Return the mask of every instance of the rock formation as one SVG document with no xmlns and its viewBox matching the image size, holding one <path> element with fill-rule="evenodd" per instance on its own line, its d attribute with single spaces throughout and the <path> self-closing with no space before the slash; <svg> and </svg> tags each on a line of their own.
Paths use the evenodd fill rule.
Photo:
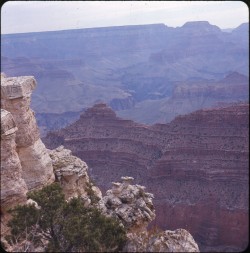
<svg viewBox="0 0 250 253">
<path fill-rule="evenodd" d="M 35 78 L 31 76 L 13 77 L 6 77 L 2 76 L 1 81 L 1 108 L 2 108 L 8 111 L 12 114 L 18 129 L 16 136 L 17 151 L 22 165 L 22 176 L 29 190 L 39 188 L 54 181 L 54 175 L 51 160 L 44 145 L 40 139 L 39 130 L 34 116 L 34 112 L 30 109 L 30 102 L 32 90 L 35 88 L 36 84 Z"/>
<path fill-rule="evenodd" d="M 112 189 L 108 190 L 106 194 L 101 201 L 101 205 L 103 206 L 103 212 L 109 216 L 114 217 L 120 220 L 126 229 L 131 232 L 138 232 L 145 231 L 147 226 L 151 221 L 155 219 L 155 212 L 154 207 L 152 201 L 153 195 L 149 193 L 145 192 L 145 187 L 138 185 L 131 185 L 131 183 L 134 179 L 131 177 L 122 177 L 122 183 L 117 182 L 113 182 Z"/>
<path fill-rule="evenodd" d="M 91 181 L 87 173 L 88 169 L 87 164 L 77 157 L 72 155 L 71 151 L 60 146 L 53 150 L 47 150 L 39 137 L 39 133 L 33 113 L 29 106 L 31 92 L 35 85 L 35 81 L 33 77 L 22 77 L 8 78 L 2 76 L 1 90 L 2 98 L 2 107 L 10 110 L 11 113 L 1 108 L 1 215 L 1 219 L 6 229 L 6 210 L 18 204 L 35 204 L 36 208 L 40 208 L 35 201 L 26 199 L 26 194 L 28 190 L 30 191 L 51 183 L 55 180 L 60 182 L 67 200 L 68 199 L 79 196 L 84 200 L 86 206 L 93 205 L 97 206 L 105 215 L 114 217 L 119 220 L 128 232 L 128 241 L 125 250 L 130 251 L 143 247 L 149 252 L 160 251 L 189 251 L 198 252 L 199 250 L 191 235 L 187 231 L 182 229 L 175 231 L 166 231 L 156 235 L 146 242 L 141 244 L 140 240 L 143 236 L 148 235 L 147 228 L 148 224 L 155 218 L 155 210 L 152 201 L 153 195 L 145 191 L 145 187 L 140 185 L 132 185 L 133 177 L 122 177 L 122 183 L 113 183 L 112 189 L 108 190 L 105 196 L 102 199 L 102 193 Z M 105 104 L 100 104 L 97 108 L 98 113 L 97 117 L 105 118 L 107 116 L 116 120 L 116 115 L 111 110 L 107 110 Z M 14 245 L 10 250 L 18 249 L 20 245 Z M 2 237 L 7 233 L 0 226 L 3 232 Z M 91 110 L 86 113 L 91 113 Z"/>
<path fill-rule="evenodd" d="M 28 190 L 25 182 L 22 177 L 22 169 L 20 160 L 16 151 L 16 146 L 15 139 L 17 130 L 18 130 L 12 116 L 8 111 L 1 109 L 1 213 L 6 214 L 7 209 L 16 205 L 19 204 L 25 203 L 26 199 L 26 194 Z"/>
<path fill-rule="evenodd" d="M 125 247 L 125 252 L 200 252 L 197 244 L 194 240 L 190 233 L 184 229 L 176 229 L 175 231 L 171 231 L 167 230 L 162 232 L 158 232 L 151 234 L 148 232 L 144 232 L 139 234 L 131 233 L 127 235 L 129 239 Z"/>
<path fill-rule="evenodd" d="M 88 168 L 86 163 L 80 159 L 72 155 L 70 150 L 66 149 L 62 146 L 48 152 L 52 160 L 53 167 L 56 177 L 56 181 L 59 181 L 65 195 L 66 199 L 69 199 L 75 197 L 80 196 L 85 199 L 86 205 L 91 204 L 91 199 L 95 198 L 101 199 L 102 195 L 101 191 L 95 186 L 91 183 L 87 172 Z"/>
<path fill-rule="evenodd" d="M 183 229 L 178 229 L 175 231 L 169 231 L 169 230 L 151 233 L 147 228 L 150 222 L 155 219 L 155 209 L 152 200 L 154 196 L 150 193 L 146 192 L 144 186 L 131 184 L 134 179 L 126 176 L 121 178 L 122 182 L 112 182 L 112 189 L 108 190 L 105 196 L 100 200 L 99 204 L 103 213 L 109 216 L 114 217 L 121 222 L 128 232 L 127 235 L 128 240 L 124 248 L 124 252 L 199 252 L 198 246 L 189 232 Z"/>
<path fill-rule="evenodd" d="M 131 184 L 134 178 L 126 176 L 121 178 L 122 182 L 112 182 L 112 189 L 108 190 L 105 196 L 100 200 L 99 205 L 104 214 L 115 218 L 121 222 L 128 232 L 127 235 L 128 240 L 123 250 L 126 252 L 199 252 L 198 246 L 189 232 L 183 229 L 178 229 L 175 231 L 169 231 L 169 230 L 151 233 L 147 228 L 150 222 L 155 219 L 155 211 L 153 203 L 153 194 L 146 192 L 144 186 Z"/>
<path fill-rule="evenodd" d="M 134 177 L 137 183 L 146 186 L 148 190 L 154 194 L 155 198 L 156 218 L 155 223 L 166 229 L 174 230 L 181 227 L 187 229 L 192 234 L 203 250 L 231 248 L 244 249 L 248 242 L 248 201 L 249 189 L 248 182 L 249 144 L 248 140 L 249 134 L 248 124 L 249 120 L 249 104 L 235 104 L 228 107 L 197 111 L 188 115 L 178 117 L 168 124 L 158 124 L 151 126 L 140 125 L 132 121 L 119 119 L 112 110 L 102 103 L 86 110 L 81 116 L 79 120 L 64 129 L 50 133 L 44 140 L 49 149 L 62 145 L 71 150 L 73 154 L 87 162 L 91 169 L 90 174 L 104 192 L 112 186 L 108 182 L 115 182 L 125 175 Z"/>
</svg>

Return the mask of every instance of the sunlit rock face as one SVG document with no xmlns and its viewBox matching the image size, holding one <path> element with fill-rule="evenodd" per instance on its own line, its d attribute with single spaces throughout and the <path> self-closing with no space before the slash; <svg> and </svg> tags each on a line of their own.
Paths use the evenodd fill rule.
<svg viewBox="0 0 250 253">
<path fill-rule="evenodd" d="M 51 159 L 50 158 L 45 147 L 40 138 L 39 130 L 34 116 L 34 112 L 30 109 L 30 101 L 32 92 L 37 84 L 33 76 L 9 77 L 2 76 L 1 81 L 1 108 L 2 108 L 8 111 L 12 114 L 17 126 L 16 139 L 15 137 L 17 151 L 22 167 L 22 176 L 26 183 L 29 190 L 39 188 L 54 181 L 54 176 Z"/>
<path fill-rule="evenodd" d="M 18 130 L 12 116 L 7 110 L 1 109 L 1 212 L 5 213 L 7 209 L 17 204 L 25 203 L 26 199 L 27 187 L 22 177 L 22 169 L 20 160 L 16 151 L 16 146 L 15 139 L 17 130 Z"/>
</svg>

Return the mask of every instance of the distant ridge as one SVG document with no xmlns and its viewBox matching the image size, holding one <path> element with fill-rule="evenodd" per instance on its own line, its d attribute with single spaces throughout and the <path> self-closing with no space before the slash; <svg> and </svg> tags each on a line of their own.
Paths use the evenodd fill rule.
<svg viewBox="0 0 250 253">
<path fill-rule="evenodd" d="M 244 85 L 240 88 L 232 86 L 226 88 L 226 97 L 224 87 L 217 88 L 207 88 L 206 83 L 216 82 L 223 79 L 228 73 L 235 72 L 248 76 L 249 63 L 248 58 L 249 44 L 247 24 L 244 24 L 231 33 L 225 33 L 215 26 L 206 21 L 188 22 L 181 27 L 172 28 L 163 24 L 152 24 L 80 29 L 6 35 L 2 35 L 1 46 L 1 67 L 3 72 L 10 76 L 19 76 L 31 75 L 36 76 L 40 87 L 33 93 L 32 106 L 36 113 L 40 113 L 39 122 L 45 122 L 47 130 L 48 121 L 59 126 L 68 123 L 71 118 L 72 114 L 68 114 L 68 118 L 63 121 L 66 112 L 78 112 L 93 105 L 99 100 L 108 104 L 121 115 L 142 123 L 151 124 L 158 122 L 168 122 L 170 116 L 177 116 L 182 109 L 188 109 L 190 113 L 194 108 L 199 109 L 217 102 L 232 102 L 244 99 L 241 94 L 248 94 L 248 86 Z M 179 104 L 171 104 L 174 92 L 180 83 L 188 83 L 185 88 L 183 94 L 179 94 Z M 51 121 L 52 117 L 45 113 L 54 113 L 61 114 L 56 123 Z M 183 101 L 184 92 L 186 97 Z"/>
<path fill-rule="evenodd" d="M 168 26 L 162 23 L 157 23 L 155 24 L 151 24 L 133 25 L 127 25 L 117 26 L 99 27 L 81 28 L 76 28 L 59 30 L 49 31 L 43 31 L 33 32 L 21 33 L 7 34 L 3 34 L 1 35 L 5 37 L 26 34 L 31 35 L 35 35 L 41 33 L 57 33 L 55 34 L 67 32 L 69 31 L 77 33 L 77 32 L 100 31 L 116 31 L 126 29 L 132 30 L 143 29 L 150 29 L 158 27 L 159 28 L 164 28 L 168 27 Z"/>
</svg>

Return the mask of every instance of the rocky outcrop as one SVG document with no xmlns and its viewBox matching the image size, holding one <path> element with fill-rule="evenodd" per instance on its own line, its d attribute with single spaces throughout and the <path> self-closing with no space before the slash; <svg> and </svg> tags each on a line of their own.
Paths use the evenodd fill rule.
<svg viewBox="0 0 250 253">
<path fill-rule="evenodd" d="M 21 162 L 22 170 L 22 176 L 29 190 L 39 188 L 54 181 L 54 175 L 51 160 L 44 145 L 40 139 L 39 130 L 37 126 L 33 111 L 30 108 L 30 102 L 32 90 L 35 88 L 36 84 L 35 78 L 31 76 L 13 77 L 3 77 L 1 79 L 1 108 L 2 108 L 8 111 L 12 114 L 18 129 L 15 140 L 16 142 L 18 155 Z"/>
<path fill-rule="evenodd" d="M 113 182 L 112 189 L 108 190 L 106 194 L 100 202 L 100 204 L 102 207 L 102 211 L 109 216 L 114 217 L 122 222 L 127 231 L 134 232 L 138 232 L 145 231 L 147 226 L 151 221 L 155 219 L 155 212 L 154 207 L 152 201 L 153 195 L 149 193 L 145 192 L 145 187 L 138 185 L 132 185 L 131 183 L 134 179 L 131 177 L 122 177 L 122 183 L 118 182 Z"/>
<path fill-rule="evenodd" d="M 175 231 L 171 231 L 167 230 L 163 232 L 161 232 L 150 234 L 150 232 L 146 232 L 138 234 L 131 233 L 127 235 L 129 239 L 125 247 L 125 252 L 200 252 L 197 244 L 194 240 L 190 233 L 184 229 L 176 229 Z"/>
<path fill-rule="evenodd" d="M 145 187 L 140 185 L 132 185 L 133 177 L 122 177 L 122 183 L 113 183 L 112 189 L 107 191 L 106 196 L 102 198 L 102 193 L 91 181 L 87 173 L 88 169 L 87 164 L 77 157 L 72 155 L 71 151 L 60 146 L 53 150 L 46 149 L 40 138 L 33 112 L 30 110 L 29 105 L 31 92 L 35 85 L 35 81 L 33 77 L 26 77 L 8 78 L 2 76 L 1 91 L 3 98 L 2 103 L 2 107 L 10 109 L 13 114 L 1 108 L 1 210 L 1 221 L 4 226 L 1 226 L 1 240 L 8 244 L 3 237 L 8 233 L 6 226 L 7 220 L 11 217 L 7 217 L 6 210 L 18 204 L 26 204 L 30 205 L 35 204 L 36 208 L 40 208 L 34 200 L 25 198 L 27 191 L 40 188 L 44 185 L 51 183 L 55 180 L 60 182 L 67 201 L 71 198 L 80 196 L 84 200 L 85 206 L 93 205 L 99 207 L 104 214 L 108 216 L 115 217 L 128 230 L 128 239 L 125 251 L 133 251 L 139 247 L 141 237 L 148 233 L 146 229 L 148 225 L 155 217 L 155 210 L 152 201 L 153 195 L 145 191 Z M 189 251 L 190 247 L 194 252 L 198 251 L 198 246 L 194 243 L 191 235 L 185 230 L 175 231 L 177 232 L 167 231 L 163 232 L 152 239 L 142 246 L 150 252 L 166 250 L 175 251 Z M 102 104 L 97 106 L 98 117 L 102 118 L 107 116 L 116 119 L 115 115 L 111 110 L 107 110 L 106 105 Z M 11 251 L 18 250 L 25 241 L 8 248 Z M 132 122 L 127 122 L 129 126 Z M 43 250 L 39 248 L 33 250 Z M 87 111 L 87 114 L 92 111 Z"/>
<path fill-rule="evenodd" d="M 115 218 L 121 222 L 126 229 L 128 239 L 124 248 L 123 251 L 128 252 L 199 252 L 198 246 L 189 232 L 183 229 L 178 229 L 175 231 L 170 231 L 168 230 L 159 232 L 157 231 L 148 231 L 147 228 L 151 221 L 155 219 L 155 211 L 153 203 L 153 194 L 146 192 L 144 186 L 131 184 L 134 178 L 125 176 L 121 178 L 122 182 L 112 182 L 112 189 L 108 190 L 105 196 L 100 200 L 99 205 L 104 214 Z"/>
<path fill-rule="evenodd" d="M 193 235 L 195 240 L 199 243 L 201 250 L 214 249 L 223 247 L 244 249 L 248 241 L 248 177 L 249 145 L 248 140 L 249 104 L 235 104 L 228 107 L 197 111 L 188 115 L 178 117 L 168 124 L 157 124 L 153 126 L 145 126 L 132 121 L 119 119 L 112 110 L 102 103 L 86 110 L 81 116 L 79 120 L 62 130 L 48 134 L 44 140 L 50 149 L 62 145 L 71 150 L 73 154 L 87 162 L 91 169 L 90 174 L 104 192 L 112 186 L 108 182 L 115 182 L 125 175 L 133 177 L 138 184 L 146 186 L 149 192 L 153 193 L 155 197 L 156 218 L 155 223 L 165 229 L 175 230 L 181 227 L 187 229 Z"/>
<path fill-rule="evenodd" d="M 199 249 L 197 244 L 189 232 L 183 229 L 178 229 L 174 231 L 171 231 L 167 230 L 162 233 L 152 240 L 148 249 L 148 251 L 153 252 L 199 252 Z"/>
<path fill-rule="evenodd" d="M 53 167 L 56 177 L 56 181 L 60 182 L 61 187 L 62 186 L 66 199 L 68 199 L 79 196 L 83 198 L 87 205 L 92 204 L 91 199 L 93 203 L 94 198 L 97 199 L 101 199 L 102 195 L 101 191 L 95 186 L 91 183 L 87 172 L 88 168 L 86 163 L 80 159 L 72 155 L 70 150 L 66 149 L 62 146 L 48 152 L 52 160 Z"/>
<path fill-rule="evenodd" d="M 26 199 L 27 187 L 22 177 L 22 169 L 20 160 L 16 151 L 16 146 L 15 139 L 17 130 L 18 130 L 12 116 L 8 111 L 1 109 L 1 213 L 6 214 L 7 209 L 16 205 L 25 203 Z"/>
</svg>

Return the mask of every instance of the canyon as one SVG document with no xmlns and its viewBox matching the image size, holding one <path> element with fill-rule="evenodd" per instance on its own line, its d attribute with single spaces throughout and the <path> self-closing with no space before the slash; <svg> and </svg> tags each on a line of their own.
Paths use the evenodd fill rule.
<svg viewBox="0 0 250 253">
<path fill-rule="evenodd" d="M 151 252 L 159 251 L 186 252 L 199 252 L 199 248 L 192 236 L 186 229 L 178 229 L 174 231 L 165 230 L 151 236 L 147 229 L 148 224 L 155 219 L 155 210 L 153 202 L 154 195 L 146 191 L 145 187 L 137 184 L 133 185 L 132 182 L 134 178 L 126 176 L 121 177 L 122 182 L 112 182 L 112 187 L 103 195 L 98 186 L 94 185 L 88 174 L 88 165 L 81 159 L 73 155 L 71 150 L 67 149 L 63 145 L 51 150 L 47 149 L 41 139 L 34 114 L 30 107 L 31 95 L 36 86 L 36 79 L 32 76 L 8 77 L 4 74 L 1 74 L 1 186 L 1 243 L 8 252 L 23 252 L 25 247 L 25 252 L 44 252 L 49 238 L 42 238 L 42 244 L 36 247 L 33 242 L 26 238 L 24 241 L 17 241 L 10 245 L 5 236 L 10 233 L 8 225 L 11 215 L 8 211 L 17 205 L 34 205 L 34 207 L 40 209 L 39 205 L 32 199 L 28 198 L 26 194 L 29 192 L 40 189 L 47 185 L 57 182 L 61 185 L 66 201 L 68 201 L 72 198 L 79 197 L 85 207 L 95 207 L 99 209 L 103 215 L 116 218 L 122 227 L 126 227 L 127 237 L 124 252 L 144 251 Z M 36 228 L 40 225 L 36 222 Z"/>
<path fill-rule="evenodd" d="M 218 252 L 242 251 L 248 246 L 249 238 L 249 68 L 249 24 L 245 23 L 227 32 L 205 21 L 186 22 L 182 27 L 173 28 L 163 24 L 137 25 L 1 35 L 1 68 L 7 75 L 1 73 L 1 209 L 2 235 L 7 232 L 6 224 L 9 218 L 7 210 L 17 204 L 33 203 L 26 196 L 27 192 L 39 189 L 53 182 L 59 182 L 67 199 L 80 195 L 86 207 L 93 205 L 93 198 L 88 193 L 94 193 L 94 199 L 99 201 L 97 205 L 105 215 L 120 219 L 122 225 L 128 229 L 130 241 L 126 246 L 128 251 L 154 251 L 158 249 L 165 251 L 189 251 Z M 157 238 L 151 238 L 146 229 L 157 226 L 164 230 Z"/>
<path fill-rule="evenodd" d="M 247 101 L 249 76 L 248 67 L 249 41 L 248 36 L 249 24 L 245 23 L 235 28 L 230 32 L 225 32 L 218 27 L 206 21 L 186 22 L 182 27 L 172 27 L 162 24 L 136 25 L 43 32 L 1 35 L 1 70 L 10 76 L 34 75 L 40 85 L 34 90 L 31 106 L 39 118 L 38 123 L 43 137 L 48 131 L 64 127 L 79 117 L 81 111 L 101 102 L 107 103 L 121 117 L 145 124 L 166 123 L 174 119 L 177 115 L 184 114 L 207 107 L 213 107 L 219 102 L 227 103 L 243 101 Z M 245 79 L 240 88 L 243 92 L 237 92 L 238 82 L 233 76 L 238 74 L 238 79 Z M 231 81 L 230 88 L 222 84 L 223 80 L 229 77 Z"/>
<path fill-rule="evenodd" d="M 43 139 L 46 146 L 52 148 L 62 145 L 71 150 L 73 154 L 87 162 L 91 176 L 103 192 L 110 188 L 112 181 L 116 181 L 125 174 L 133 178 L 140 184 L 146 186 L 148 191 L 153 193 L 155 197 L 156 219 L 153 223 L 165 229 L 177 229 L 184 226 L 192 234 L 199 245 L 200 251 L 218 251 L 243 250 L 248 246 L 249 166 L 249 103 L 236 103 L 211 109 L 202 109 L 186 115 L 177 116 L 171 123 L 148 126 L 117 117 L 114 111 L 104 103 L 99 103 L 82 113 L 79 120 L 65 128 L 48 133 Z"/>
</svg>

